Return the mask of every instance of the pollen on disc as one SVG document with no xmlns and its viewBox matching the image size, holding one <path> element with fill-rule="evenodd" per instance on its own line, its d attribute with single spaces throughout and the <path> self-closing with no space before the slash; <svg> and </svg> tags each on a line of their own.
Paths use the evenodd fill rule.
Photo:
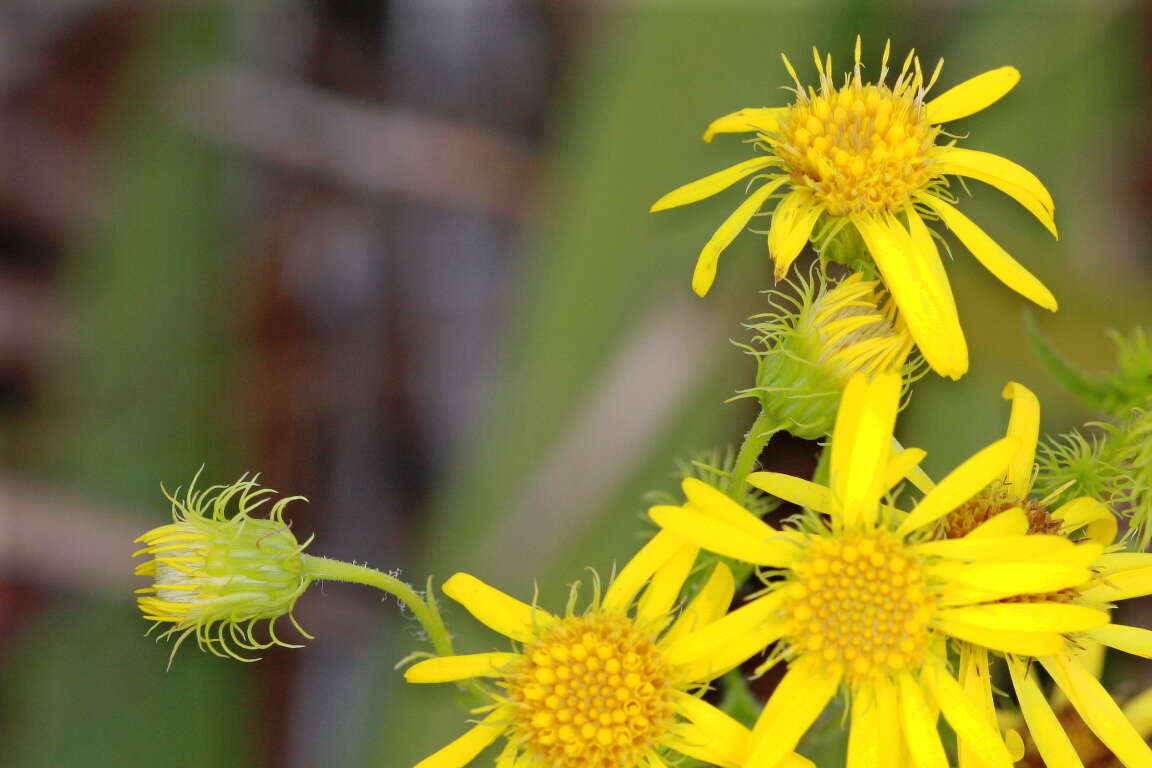
<svg viewBox="0 0 1152 768">
<path fill-rule="evenodd" d="M 524 649 L 522 665 L 507 679 L 507 695 L 515 710 L 514 729 L 526 752 L 555 768 L 632 768 L 668 729 L 673 720 L 668 667 L 651 637 L 627 617 L 592 614 L 564 619 Z"/>
<path fill-rule="evenodd" d="M 895 536 L 864 535 L 822 540 L 812 545 L 804 558 L 793 567 L 795 579 L 789 589 L 789 601 L 786 610 L 791 622 L 790 640 L 795 652 L 812 654 L 852 679 L 919 667 L 927 641 L 932 604 L 920 563 Z"/>
</svg>

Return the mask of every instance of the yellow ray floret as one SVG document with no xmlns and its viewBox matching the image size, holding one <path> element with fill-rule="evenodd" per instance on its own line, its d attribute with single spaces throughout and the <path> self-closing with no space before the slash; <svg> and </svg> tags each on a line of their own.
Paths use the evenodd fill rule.
<svg viewBox="0 0 1152 768">
<path fill-rule="evenodd" d="M 1051 291 L 957 208 L 948 177 L 967 177 L 991 185 L 1014 199 L 1056 236 L 1053 197 L 1030 171 L 998 155 L 959 147 L 940 125 L 981 111 L 1007 94 L 1019 81 L 1019 71 L 1006 66 L 983 73 L 928 101 L 927 95 L 941 68 L 926 79 L 918 59 L 911 53 L 890 83 L 887 45 L 876 83 L 864 82 L 858 39 L 854 69 L 839 87 L 834 83 L 831 62 L 815 54 L 820 87 L 803 87 L 786 57 L 784 62 L 795 82 L 796 101 L 787 107 L 743 109 L 715 120 L 703 134 L 706 141 L 721 133 L 751 133 L 750 144 L 763 154 L 671 191 L 651 206 L 654 212 L 699 201 L 752 176 L 752 191 L 703 247 L 691 282 L 696 293 L 705 295 L 714 281 L 720 254 L 771 199 L 775 200 L 766 242 L 780 280 L 808 241 L 823 248 L 848 226 L 859 235 L 929 364 L 942 375 L 958 378 L 968 369 L 967 350 L 950 285 L 934 240 L 923 220 L 940 220 L 983 265 L 1008 286 L 1049 311 L 1058 308 Z"/>
<path fill-rule="evenodd" d="M 694 658 L 678 657 L 673 651 L 708 630 L 729 608 L 736 585 L 728 567 L 718 564 L 695 595 L 676 616 L 673 612 L 699 549 L 674 532 L 659 532 L 620 572 L 602 596 L 597 592 L 588 610 L 578 614 L 571 609 L 563 617 L 519 601 L 469 575 L 457 574 L 444 583 L 444 591 L 484 624 L 520 644 L 517 651 L 428 658 L 407 669 L 404 677 L 412 684 L 480 679 L 492 680 L 496 688 L 483 688 L 491 698 L 487 716 L 461 737 L 418 764 L 417 768 L 462 768 L 502 735 L 507 743 L 495 765 L 502 768 L 657 768 L 665 765 L 660 755 L 669 750 L 724 768 L 740 768 L 748 747 L 749 730 L 695 694 L 710 680 L 739 663 L 713 658 L 703 665 Z M 788 753 L 781 764 L 784 768 L 811 768 L 809 760 Z M 718 513 L 734 519 L 744 511 L 733 502 Z M 739 518 L 741 524 L 760 533 L 759 521 Z"/>
<path fill-rule="evenodd" d="M 937 540 L 941 519 L 1005 475 L 1018 456 L 1020 439 L 1014 434 L 973 455 L 907 511 L 891 504 L 893 487 L 911 474 L 923 451 L 894 449 L 892 435 L 901 393 L 898 375 L 853 376 L 844 392 L 830 448 L 829 482 L 826 486 L 775 473 L 752 473 L 749 483 L 809 509 L 795 528 L 775 529 L 739 508 L 719 491 L 697 484 L 684 507 L 654 507 L 649 514 L 659 525 L 717 553 L 771 569 L 766 589 L 750 602 L 668 650 L 679 661 L 722 659 L 727 666 L 777 643 L 760 670 L 785 660 L 789 669 L 754 727 L 745 768 L 770 768 L 791 751 L 837 691 L 847 690 L 852 709 L 848 768 L 890 764 L 947 765 L 936 722 L 941 713 L 957 735 L 962 749 L 978 758 L 980 765 L 1010 768 L 1013 754 L 982 701 L 964 692 L 980 684 L 962 668 L 958 678 L 949 661 L 947 642 L 962 639 L 975 648 L 1050 657 L 1064 652 L 1068 633 L 1089 632 L 1108 623 L 1106 607 L 1039 598 L 1034 593 L 1073 589 L 1094 579 L 1088 565 L 1103 549 L 1095 542 L 1078 543 L 1057 535 L 1028 535 L 1026 530 L 974 530 L 950 543 Z"/>
</svg>

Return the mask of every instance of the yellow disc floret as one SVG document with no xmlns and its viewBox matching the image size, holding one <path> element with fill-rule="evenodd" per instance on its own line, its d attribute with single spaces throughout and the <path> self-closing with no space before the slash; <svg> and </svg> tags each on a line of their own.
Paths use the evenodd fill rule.
<svg viewBox="0 0 1152 768">
<path fill-rule="evenodd" d="M 628 617 L 599 613 L 565 618 L 524 648 L 522 665 L 507 678 L 508 698 L 515 710 L 514 730 L 526 751 L 552 768 L 632 768 L 665 732 L 674 720 L 669 669 L 652 637 Z"/>
<path fill-rule="evenodd" d="M 788 589 L 790 605 L 786 613 L 791 616 L 790 641 L 795 651 L 823 659 L 830 666 L 838 667 L 848 679 L 919 667 L 929 637 L 928 623 L 933 607 L 920 562 L 895 536 L 877 533 L 816 540 L 801 561 L 794 566 L 795 579 Z"/>
<path fill-rule="evenodd" d="M 859 59 L 855 69 L 840 89 L 833 86 L 829 68 L 821 67 L 821 90 L 807 91 L 797 85 L 798 101 L 781 115 L 776 136 L 765 136 L 796 188 L 809 188 L 830 215 L 894 212 L 903 209 L 914 193 L 928 186 L 934 176 L 933 157 L 939 128 L 930 123 L 923 106 L 925 87 L 918 66 L 905 69 L 890 88 L 884 81 L 866 85 L 862 80 Z"/>
</svg>

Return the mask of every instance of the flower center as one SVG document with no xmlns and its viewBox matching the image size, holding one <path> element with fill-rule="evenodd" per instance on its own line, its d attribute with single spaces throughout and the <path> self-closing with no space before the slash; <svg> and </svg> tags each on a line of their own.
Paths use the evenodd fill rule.
<svg viewBox="0 0 1152 768">
<path fill-rule="evenodd" d="M 876 213 L 901 210 L 914 192 L 930 183 L 934 139 L 939 130 L 925 119 L 917 90 L 903 88 L 895 92 L 885 85 L 850 83 L 842 88 L 802 97 L 780 121 L 778 135 L 769 140 L 796 186 L 809 188 L 832 216 L 856 213 Z"/>
<path fill-rule="evenodd" d="M 927 627 L 933 607 L 919 560 L 906 552 L 899 538 L 880 535 L 851 535 L 841 539 L 822 538 L 812 545 L 802 560 L 794 566 L 795 579 L 789 590 L 790 641 L 795 653 L 816 655 L 829 665 L 838 667 L 849 679 L 918 667 L 929 636 Z"/>
<path fill-rule="evenodd" d="M 514 728 L 527 750 L 553 768 L 632 768 L 673 723 L 668 665 L 648 634 L 640 631 L 629 617 L 601 614 L 564 619 L 545 634 L 525 647 L 523 665 L 507 679 L 508 697 L 516 709 Z"/>
</svg>

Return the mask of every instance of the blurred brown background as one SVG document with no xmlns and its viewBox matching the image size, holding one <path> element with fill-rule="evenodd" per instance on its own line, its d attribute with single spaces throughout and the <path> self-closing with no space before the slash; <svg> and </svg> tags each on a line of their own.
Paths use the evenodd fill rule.
<svg viewBox="0 0 1152 768">
<path fill-rule="evenodd" d="M 725 256 L 717 288 L 702 302 L 687 289 L 696 252 L 739 194 L 655 217 L 645 211 L 662 192 L 742 157 L 739 141 L 698 142 L 709 119 L 740 107 L 784 103 L 781 51 L 804 63 L 813 43 L 847 63 L 857 32 L 874 64 L 885 39 L 946 63 L 940 89 L 1003 63 L 1021 68 L 1023 83 L 999 105 L 961 124 L 971 147 L 996 151 L 1036 171 L 1056 196 L 1059 243 L 994 190 L 973 184 L 970 214 L 1056 291 L 1062 312 L 1040 320 L 1057 345 L 1091 369 L 1111 362 L 1101 329 L 1150 322 L 1152 5 L 1134 1 L 594 2 L 590 0 L 291 0 L 232 3 L 101 0 L 8 0 L 0 6 L 0 766 L 409 766 L 463 728 L 450 691 L 404 690 L 391 664 L 420 645 L 410 623 L 368 591 L 338 584 L 314 589 L 299 605 L 300 621 L 318 637 L 304 651 L 273 651 L 253 666 L 204 657 L 188 647 L 165 673 L 166 648 L 149 640 L 131 601 L 131 539 L 169 514 L 157 488 L 185 484 L 202 464 L 211 482 L 258 470 L 268 486 L 311 498 L 294 509 L 297 533 L 318 535 L 312 551 L 400 571 L 414 583 L 465 568 L 522 597 L 538 582 L 550 602 L 590 564 L 606 574 L 639 540 L 646 489 L 674 489 L 674 459 L 737 441 L 752 414 L 722 400 L 749 381 L 752 363 L 726 341 L 741 336 L 740 320 L 765 306 L 755 287 L 771 284 L 761 239 L 745 234 Z M 953 281 L 973 350 L 971 374 L 958 385 L 926 378 L 901 426 L 905 441 L 930 448 L 929 468 L 944 470 L 1004 430 L 1003 381 L 1016 377 L 1041 393 L 1048 430 L 1062 431 L 1093 416 L 1062 394 L 1023 343 L 1021 301 L 954 246 Z M 813 446 L 777 440 L 763 457 L 770 466 L 804 471 Z M 1147 669 L 1113 671 L 1129 689 L 1152 684 Z M 492 643 L 454 612 L 462 642 Z"/>
</svg>

